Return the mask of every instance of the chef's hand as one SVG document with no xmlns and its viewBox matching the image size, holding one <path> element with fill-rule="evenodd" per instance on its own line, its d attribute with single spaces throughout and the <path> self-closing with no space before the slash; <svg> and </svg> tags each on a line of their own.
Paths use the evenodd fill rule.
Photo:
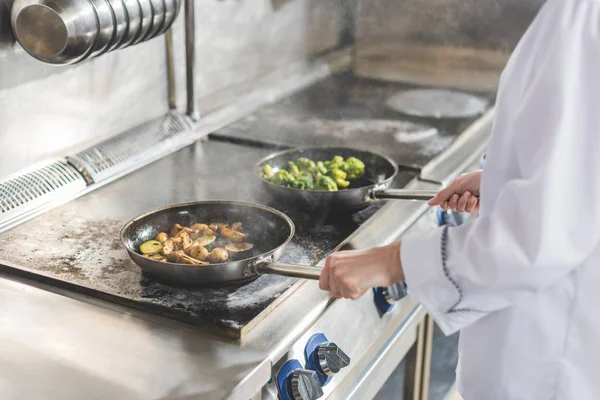
<svg viewBox="0 0 600 400">
<path fill-rule="evenodd" d="M 479 201 L 478 197 L 480 193 L 481 170 L 477 170 L 457 177 L 454 181 L 440 191 L 433 199 L 427 203 L 431 206 L 440 206 L 443 210 L 447 210 L 472 213 L 479 211 Z"/>
<path fill-rule="evenodd" d="M 369 289 L 375 287 L 387 287 L 404 280 L 404 276 L 400 259 L 400 242 L 391 245 L 361 250 L 340 251 L 333 253 L 327 258 L 320 277 L 319 287 L 330 292 L 338 298 L 345 298 L 358 299 Z"/>
</svg>

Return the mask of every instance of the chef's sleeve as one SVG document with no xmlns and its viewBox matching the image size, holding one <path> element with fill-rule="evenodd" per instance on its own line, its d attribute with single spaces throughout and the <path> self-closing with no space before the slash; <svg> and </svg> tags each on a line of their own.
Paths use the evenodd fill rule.
<svg viewBox="0 0 600 400">
<path fill-rule="evenodd" d="M 558 1 L 551 1 L 546 10 L 539 37 L 531 37 L 507 68 L 521 71 L 506 77 L 521 80 L 501 83 L 495 123 L 505 132 L 511 132 L 508 149 L 515 152 L 517 162 L 508 165 L 500 154 L 490 149 L 485 169 L 480 218 L 459 227 L 438 229 L 423 236 L 408 237 L 402 242 L 401 259 L 409 292 L 419 300 L 446 334 L 451 334 L 488 314 L 505 308 L 555 284 L 582 265 L 600 244 L 600 2 L 579 1 L 563 10 Z M 492 206 L 487 210 L 485 184 L 501 186 Z M 485 175 L 493 170 L 504 172 L 493 175 L 505 177 L 499 181 L 485 181 Z M 503 94 L 502 83 L 508 94 Z"/>
</svg>

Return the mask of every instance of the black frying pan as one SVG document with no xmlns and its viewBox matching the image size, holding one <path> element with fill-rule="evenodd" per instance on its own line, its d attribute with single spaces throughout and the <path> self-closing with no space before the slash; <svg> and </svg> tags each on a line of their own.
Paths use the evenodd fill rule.
<svg viewBox="0 0 600 400">
<path fill-rule="evenodd" d="M 295 229 L 293 222 L 284 214 L 274 209 L 265 206 L 239 202 L 223 201 L 202 201 L 174 205 L 162 208 L 137 217 L 125 224 L 120 233 L 120 239 L 132 260 L 142 269 L 145 274 L 157 280 L 188 285 L 203 285 L 244 282 L 257 277 L 262 274 L 273 274 L 301 278 L 319 280 L 321 269 L 313 266 L 293 265 L 276 263 L 287 245 L 294 235 Z M 255 245 L 250 251 L 237 253 L 224 263 L 204 265 L 193 265 L 161 262 L 146 258 L 139 253 L 140 244 L 155 237 L 160 232 L 169 232 L 173 224 L 177 223 L 188 227 L 195 223 L 229 223 L 242 222 L 248 235 L 248 241 Z"/>
<path fill-rule="evenodd" d="M 337 212 L 354 211 L 365 207 L 380 199 L 417 200 L 428 201 L 436 195 L 438 191 L 430 190 L 419 191 L 400 189 L 388 189 L 398 172 L 398 165 L 388 157 L 369 151 L 340 147 L 310 147 L 282 151 L 270 155 L 259 161 L 254 168 L 255 175 L 262 181 L 267 190 L 281 200 L 304 208 L 333 210 Z M 320 161 L 331 160 L 336 154 L 346 158 L 353 156 L 364 162 L 365 166 L 365 176 L 352 182 L 348 188 L 333 192 L 295 189 L 274 184 L 265 179 L 263 175 L 263 169 L 266 164 L 270 164 L 275 170 L 287 168 L 289 161 L 294 161 L 301 157 L 306 157 L 314 161 Z"/>
</svg>

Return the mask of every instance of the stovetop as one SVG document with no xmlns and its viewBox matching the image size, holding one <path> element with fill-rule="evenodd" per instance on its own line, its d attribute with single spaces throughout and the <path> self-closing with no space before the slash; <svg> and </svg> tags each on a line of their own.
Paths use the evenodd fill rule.
<svg viewBox="0 0 600 400">
<path fill-rule="evenodd" d="M 250 139 L 281 146 L 356 146 L 390 156 L 402 166 L 419 169 L 444 150 L 456 139 L 457 134 L 461 132 L 477 118 L 463 119 L 424 118 L 401 114 L 386 104 L 392 96 L 418 87 L 402 84 L 358 78 L 348 73 L 342 73 L 328 78 L 304 90 L 239 121 L 213 134 L 214 137 L 239 139 Z M 454 112 L 460 112 L 460 107 L 469 107 L 462 97 L 457 97 Z M 494 94 L 485 95 L 477 94 L 491 106 Z"/>
<path fill-rule="evenodd" d="M 323 216 L 300 213 L 266 198 L 252 172 L 252 167 L 256 161 L 270 153 L 272 149 L 244 146 L 216 141 L 204 141 L 183 149 L 136 172 L 0 235 L 0 264 L 22 271 L 52 279 L 51 283 L 76 291 L 143 309 L 211 329 L 217 328 L 234 337 L 241 336 L 260 320 L 261 313 L 270 309 L 283 300 L 297 279 L 277 276 L 263 276 L 243 286 L 195 289 L 168 286 L 143 276 L 140 270 L 129 258 L 119 241 L 119 230 L 127 220 L 152 209 L 185 201 L 223 199 L 264 203 L 287 213 L 296 225 L 296 234 L 282 258 L 282 262 L 305 264 L 314 264 L 320 261 L 381 207 L 380 203 L 352 215 L 333 219 Z M 408 173 L 401 173 L 395 181 L 395 186 L 402 187 L 414 177 Z"/>
<path fill-rule="evenodd" d="M 219 140 L 200 141 L 135 172 L 0 235 L 0 268 L 10 273 L 20 274 L 92 296 L 142 309 L 236 337 L 244 335 L 293 291 L 297 279 L 275 276 L 262 276 L 244 286 L 195 289 L 168 286 L 143 276 L 140 270 L 129 258 L 119 241 L 119 230 L 126 221 L 147 211 L 170 204 L 199 200 L 232 200 L 257 202 L 273 206 L 288 214 L 296 225 L 296 234 L 280 261 L 290 263 L 317 264 L 385 204 L 380 202 L 352 215 L 332 217 L 305 214 L 269 199 L 252 171 L 255 162 L 276 150 L 264 146 L 236 144 L 226 141 L 235 137 L 289 145 L 332 144 L 368 148 L 393 156 L 401 165 L 422 166 L 453 141 L 455 132 L 447 128 L 454 125 L 456 130 L 466 122 L 437 123 L 435 134 L 419 132 L 423 140 L 405 139 L 411 134 L 415 121 L 408 122 L 382 105 L 387 96 L 398 91 L 398 85 L 369 82 L 339 76 L 326 80 L 307 90 L 266 109 L 217 133 Z M 400 172 L 392 186 L 403 187 L 414 178 L 415 169 Z M 381 129 L 374 134 L 373 124 L 369 120 Z"/>
</svg>

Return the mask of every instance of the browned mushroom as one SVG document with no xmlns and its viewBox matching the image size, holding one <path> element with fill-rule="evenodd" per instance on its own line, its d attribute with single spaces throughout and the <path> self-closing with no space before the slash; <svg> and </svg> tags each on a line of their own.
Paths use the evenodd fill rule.
<svg viewBox="0 0 600 400">
<path fill-rule="evenodd" d="M 161 251 L 161 255 L 168 257 L 169 255 L 177 250 L 177 246 L 176 242 L 172 239 L 168 239 L 163 243 L 163 247 Z"/>
<path fill-rule="evenodd" d="M 178 250 L 168 254 L 167 257 L 168 261 L 173 262 L 177 262 L 177 260 L 181 255 L 185 255 L 186 254 L 182 251 L 184 250 Z"/>
<path fill-rule="evenodd" d="M 204 224 L 203 224 L 198 223 L 194 224 L 190 227 L 191 231 L 191 233 L 195 233 L 213 235 L 217 232 L 216 231 L 211 229 L 208 225 Z"/>
<path fill-rule="evenodd" d="M 207 249 L 196 242 L 193 242 L 191 246 L 190 246 L 184 250 L 186 254 L 198 260 L 203 261 L 207 258 L 209 253 Z"/>
<path fill-rule="evenodd" d="M 212 263 L 221 263 L 227 261 L 228 257 L 228 253 L 225 249 L 221 248 L 215 248 L 209 253 L 208 257 L 208 261 Z"/>
<path fill-rule="evenodd" d="M 167 260 L 168 259 L 164 256 L 159 254 L 153 254 L 151 255 L 144 255 L 144 257 L 145 257 L 152 260 L 162 262 L 166 262 Z"/>
<path fill-rule="evenodd" d="M 194 242 L 199 244 L 201 246 L 206 246 L 212 243 L 216 240 L 216 236 L 214 235 L 203 235 L 205 236 L 198 237 Z"/>
<path fill-rule="evenodd" d="M 241 242 L 237 243 L 230 243 L 225 246 L 225 248 L 227 251 L 235 253 L 249 250 L 253 248 L 253 244 L 245 242 Z"/>
<path fill-rule="evenodd" d="M 220 232 L 222 237 L 229 240 L 233 242 L 242 242 L 246 238 L 246 234 L 224 227 L 221 227 Z"/>
<path fill-rule="evenodd" d="M 187 227 L 185 227 L 179 224 L 174 224 L 169 234 L 170 237 L 175 237 L 181 231 L 185 231 L 189 233 L 191 232 L 191 229 Z"/>
<path fill-rule="evenodd" d="M 184 249 L 188 247 L 192 244 L 192 239 L 191 239 L 189 234 L 187 231 L 181 230 L 176 236 L 173 240 L 181 239 L 181 244 L 180 248 Z"/>
<path fill-rule="evenodd" d="M 238 232 L 242 232 L 243 230 L 243 226 L 242 222 L 236 222 L 231 225 L 231 230 L 238 231 Z"/>
<path fill-rule="evenodd" d="M 168 234 L 164 232 L 161 232 L 156 235 L 155 240 L 156 240 L 162 243 L 169 239 L 169 238 Z"/>
<path fill-rule="evenodd" d="M 183 253 L 177 255 L 176 262 L 181 264 L 200 265 L 208 264 L 207 262 L 201 261 L 193 258 Z"/>
<path fill-rule="evenodd" d="M 223 223 L 211 223 L 210 225 L 209 223 L 209 227 L 214 233 L 219 232 L 222 227 L 228 227 L 228 225 Z"/>
</svg>

